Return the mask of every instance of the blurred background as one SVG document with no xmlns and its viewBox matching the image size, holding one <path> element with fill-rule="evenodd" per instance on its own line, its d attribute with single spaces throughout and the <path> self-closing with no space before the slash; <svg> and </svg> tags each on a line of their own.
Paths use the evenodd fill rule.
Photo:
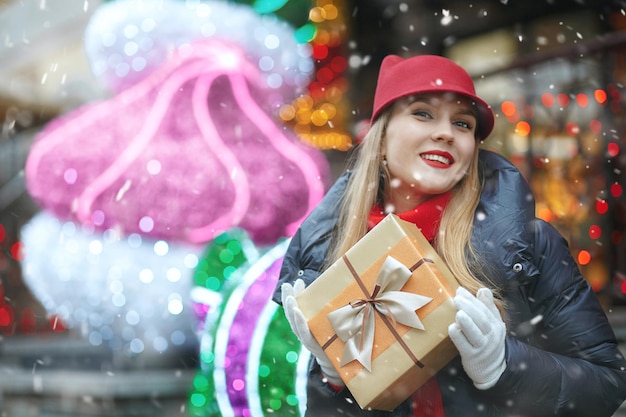
<svg viewBox="0 0 626 417">
<path fill-rule="evenodd" d="M 0 0 L 0 343 L 0 403 L 3 416 L 138 416 L 297 415 L 304 355 L 295 340 L 280 358 L 286 376 L 271 375 L 265 361 L 276 361 L 274 340 L 286 337 L 284 319 L 269 300 L 286 240 L 303 217 L 343 169 L 369 118 L 378 66 L 385 55 L 439 54 L 453 59 L 470 71 L 480 95 L 492 105 L 497 116 L 495 130 L 484 146 L 506 155 L 525 175 L 535 194 L 537 215 L 554 225 L 566 238 L 579 267 L 602 303 L 621 343 L 626 340 L 626 86 L 626 3 L 622 0 L 479 0 L 472 2 L 453 0 L 286 0 L 194 1 Z"/>
</svg>

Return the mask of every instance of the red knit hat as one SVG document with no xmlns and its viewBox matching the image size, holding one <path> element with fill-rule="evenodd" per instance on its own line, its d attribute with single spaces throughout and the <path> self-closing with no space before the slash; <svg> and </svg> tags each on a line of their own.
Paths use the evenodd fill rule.
<svg viewBox="0 0 626 417">
<path fill-rule="evenodd" d="M 474 103 L 478 111 L 478 123 L 477 130 L 479 139 L 485 139 L 492 131 L 494 124 L 494 116 L 490 106 L 483 100 L 476 95 L 474 84 L 468 73 L 460 66 L 447 58 L 434 55 L 420 55 L 405 59 L 396 55 L 389 55 L 384 58 L 380 68 L 374 99 L 373 112 L 371 119 L 372 124 L 384 108 L 398 99 L 418 93 L 443 92 L 450 92 L 469 97 Z"/>
</svg>

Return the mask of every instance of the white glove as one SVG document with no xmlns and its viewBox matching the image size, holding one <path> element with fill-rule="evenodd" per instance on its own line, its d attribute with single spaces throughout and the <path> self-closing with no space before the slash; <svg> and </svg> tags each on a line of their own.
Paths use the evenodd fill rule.
<svg viewBox="0 0 626 417">
<path fill-rule="evenodd" d="M 454 302 L 457 309 L 456 321 L 449 326 L 448 330 L 450 338 L 457 348 L 460 354 L 463 367 L 478 389 L 485 390 L 494 386 L 506 368 L 505 351 L 505 345 L 506 327 L 495 304 L 491 290 L 481 287 L 474 296 L 464 288 L 458 287 Z"/>
<path fill-rule="evenodd" d="M 321 369 L 323 375 L 330 384 L 343 387 L 344 383 L 317 341 L 314 338 L 309 329 L 306 318 L 298 306 L 297 301 L 295 297 L 303 291 L 305 287 L 303 279 L 297 279 L 293 286 L 287 283 L 282 284 L 281 289 L 281 295 L 284 311 L 287 319 L 293 331 L 304 347 L 310 351 L 315 357 Z"/>
</svg>

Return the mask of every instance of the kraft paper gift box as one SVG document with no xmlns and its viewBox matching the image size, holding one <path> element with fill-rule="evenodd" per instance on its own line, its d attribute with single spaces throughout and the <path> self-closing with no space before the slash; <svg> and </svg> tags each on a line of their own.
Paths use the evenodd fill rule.
<svg viewBox="0 0 626 417">
<path fill-rule="evenodd" d="M 448 335 L 448 327 L 455 319 L 456 310 L 453 299 L 458 283 L 444 263 L 416 226 L 390 214 L 352 247 L 343 258 L 335 262 L 297 297 L 298 303 L 307 320 L 313 335 L 333 363 L 339 374 L 361 408 L 391 411 L 412 395 L 415 391 L 458 354 Z"/>
</svg>

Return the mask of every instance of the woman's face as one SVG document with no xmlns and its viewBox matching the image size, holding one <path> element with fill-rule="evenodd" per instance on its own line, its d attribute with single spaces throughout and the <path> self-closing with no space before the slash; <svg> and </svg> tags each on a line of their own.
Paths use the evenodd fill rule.
<svg viewBox="0 0 626 417">
<path fill-rule="evenodd" d="M 467 172 L 472 160 L 477 142 L 475 138 L 477 119 L 469 98 L 445 93 L 435 93 L 414 96 L 399 100 L 393 105 L 384 140 L 383 149 L 391 179 L 391 189 L 387 194 L 391 200 L 384 203 L 392 206 L 393 211 L 398 212 L 410 210 L 433 195 L 449 191 L 460 181 Z"/>
</svg>

